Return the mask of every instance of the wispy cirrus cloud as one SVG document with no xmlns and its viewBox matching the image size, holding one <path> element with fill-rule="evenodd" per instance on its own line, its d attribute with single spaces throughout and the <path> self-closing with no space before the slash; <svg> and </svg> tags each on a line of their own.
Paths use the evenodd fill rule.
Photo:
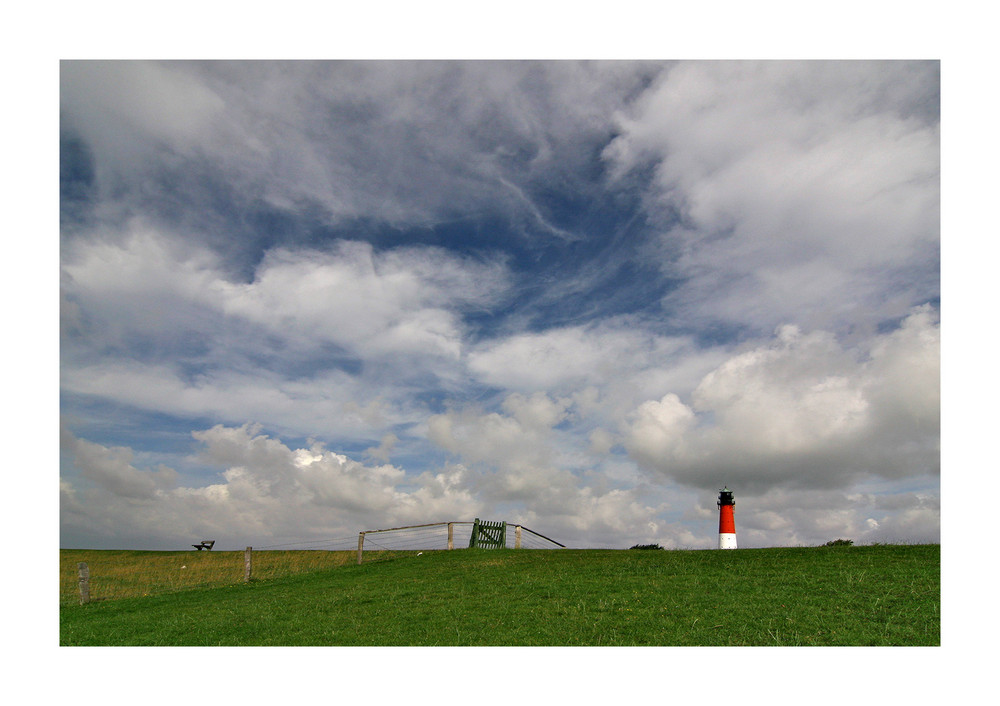
<svg viewBox="0 0 1000 706">
<path fill-rule="evenodd" d="M 612 127 L 611 115 L 623 97 L 636 90 L 658 67 L 630 62 L 207 62 L 64 62 L 63 127 L 82 138 L 98 168 L 98 181 L 115 199 L 171 222 L 222 229 L 225 239 L 211 243 L 234 245 L 230 236 L 271 239 L 276 235 L 247 232 L 245 216 L 267 214 L 287 227 L 278 240 L 298 242 L 307 235 L 294 224 L 303 214 L 331 226 L 358 221 L 383 224 L 399 229 L 485 215 L 510 219 L 516 228 L 548 237 L 566 235 L 527 193 L 552 177 L 585 190 L 593 188 L 576 174 Z"/>
<path fill-rule="evenodd" d="M 936 63 L 881 62 L 690 62 L 665 73 L 620 120 L 621 132 L 603 152 L 617 174 L 650 164 L 654 174 L 646 192 L 646 210 L 662 224 L 658 252 L 663 270 L 685 281 L 665 298 L 665 309 L 680 322 L 734 324 L 768 330 L 786 322 L 822 327 L 871 326 L 902 315 L 916 299 L 936 296 L 939 238 L 939 128 Z"/>
</svg>

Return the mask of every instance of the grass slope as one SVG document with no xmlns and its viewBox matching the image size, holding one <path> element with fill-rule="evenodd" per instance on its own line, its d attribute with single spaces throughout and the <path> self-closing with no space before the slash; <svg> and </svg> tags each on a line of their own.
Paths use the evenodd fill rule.
<svg viewBox="0 0 1000 706">
<path fill-rule="evenodd" d="M 386 560 L 261 581 L 60 608 L 60 644 L 65 645 L 940 645 L 940 545 L 837 548 L 786 548 L 727 551 L 629 551 L 615 550 L 501 551 L 463 550 L 396 555 Z"/>
<path fill-rule="evenodd" d="M 194 588 L 222 587 L 242 582 L 245 574 L 244 551 L 184 551 L 60 550 L 60 604 L 79 603 L 78 563 L 89 564 L 91 600 L 110 600 L 132 597 L 139 597 Z M 261 551 L 253 552 L 253 578 L 269 579 L 333 568 L 356 562 L 356 551 Z M 369 552 L 372 557 L 392 556 L 387 552 Z"/>
</svg>

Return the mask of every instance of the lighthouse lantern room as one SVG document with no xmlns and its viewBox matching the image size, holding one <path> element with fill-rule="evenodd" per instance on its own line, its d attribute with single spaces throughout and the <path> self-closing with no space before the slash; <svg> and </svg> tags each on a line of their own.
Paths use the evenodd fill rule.
<svg viewBox="0 0 1000 706">
<path fill-rule="evenodd" d="M 735 502 L 732 491 L 725 487 L 720 490 L 718 505 L 720 511 L 719 528 L 719 549 L 737 549 L 737 544 L 734 517 L 734 510 Z"/>
</svg>

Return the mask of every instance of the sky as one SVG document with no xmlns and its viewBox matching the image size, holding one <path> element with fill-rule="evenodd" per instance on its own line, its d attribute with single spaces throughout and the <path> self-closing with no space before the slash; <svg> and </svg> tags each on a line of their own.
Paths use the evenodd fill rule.
<svg viewBox="0 0 1000 706">
<path fill-rule="evenodd" d="M 719 488 L 735 492 L 740 547 L 813 546 L 844 537 L 859 543 L 940 541 L 940 172 L 940 64 L 936 61 L 64 61 L 59 65 L 59 301 L 60 545 L 65 548 L 182 549 L 205 538 L 221 549 L 339 540 L 369 529 L 480 518 L 521 524 L 571 547 L 709 549 L 717 546 Z"/>
</svg>

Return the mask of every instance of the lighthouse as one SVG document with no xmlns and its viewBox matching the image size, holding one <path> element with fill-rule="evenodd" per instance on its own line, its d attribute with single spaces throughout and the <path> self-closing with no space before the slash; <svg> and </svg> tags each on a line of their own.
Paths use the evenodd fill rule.
<svg viewBox="0 0 1000 706">
<path fill-rule="evenodd" d="M 720 492 L 719 498 L 717 503 L 720 510 L 719 529 L 719 549 L 737 549 L 737 543 L 735 530 L 734 513 L 735 501 L 733 497 L 733 493 L 725 486 Z"/>
</svg>

